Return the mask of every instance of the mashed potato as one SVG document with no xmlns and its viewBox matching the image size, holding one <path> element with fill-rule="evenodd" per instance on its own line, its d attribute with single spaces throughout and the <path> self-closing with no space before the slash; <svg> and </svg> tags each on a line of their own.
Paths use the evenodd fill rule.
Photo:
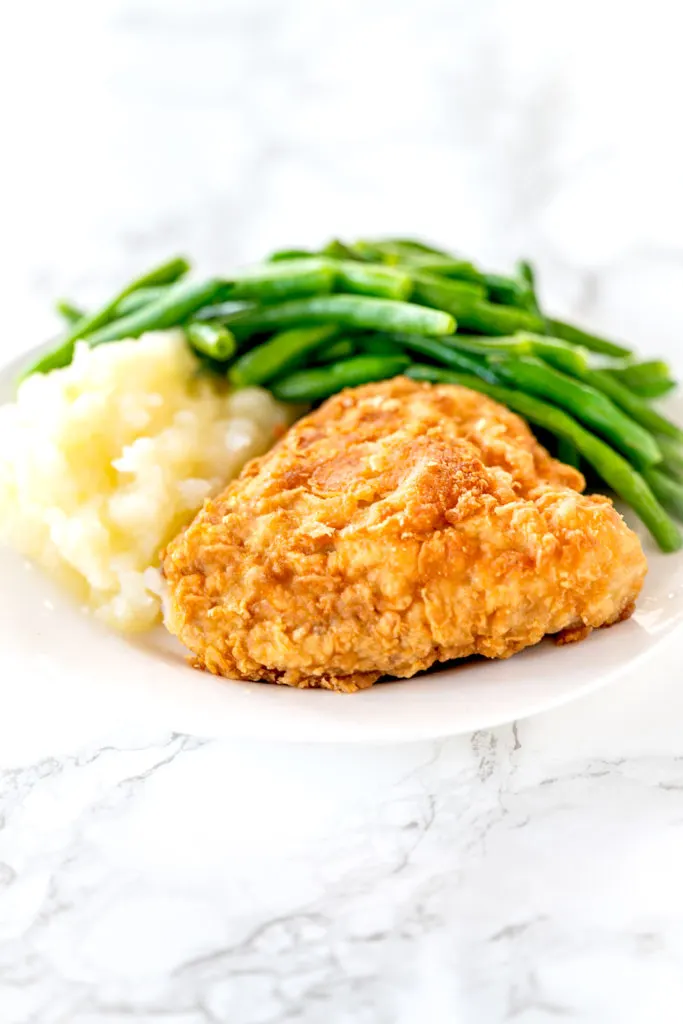
<svg viewBox="0 0 683 1024">
<path fill-rule="evenodd" d="M 91 349 L 79 344 L 71 367 L 44 376 L 34 375 L 20 386 L 15 403 L 0 408 L 0 537 L 70 586 L 101 620 L 120 630 L 142 630 L 159 619 L 160 598 L 149 589 L 149 568 L 157 565 L 159 552 L 210 495 L 238 473 L 248 459 L 267 450 L 287 424 L 288 411 L 263 390 L 252 387 L 232 393 L 203 372 L 179 332 L 166 332 Z"/>
</svg>

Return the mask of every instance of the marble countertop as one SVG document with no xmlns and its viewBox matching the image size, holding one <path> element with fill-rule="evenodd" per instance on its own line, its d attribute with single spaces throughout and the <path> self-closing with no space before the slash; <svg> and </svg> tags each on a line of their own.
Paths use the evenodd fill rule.
<svg viewBox="0 0 683 1024">
<path fill-rule="evenodd" d="M 667 1024 L 683 1020 L 683 703 L 679 647 L 670 645 L 647 669 L 567 707 L 499 729 L 436 742 L 379 747 L 231 743 L 131 729 L 95 738 L 70 706 L 40 738 L 22 734 L 0 757 L 0 1021 L 4 1024 L 464 1024 L 551 1024 L 564 1018 L 584 1024 Z M 422 233 L 503 268 L 522 253 L 541 265 L 543 291 L 553 308 L 679 362 L 683 276 L 682 153 L 675 132 L 683 74 L 670 4 L 651 0 L 647 27 L 638 9 L 604 0 L 549 4 L 534 0 L 320 2 L 260 0 L 36 0 L 13 8 L 0 44 L 0 82 L 14 103 L 2 114 L 6 155 L 0 174 L 0 278 L 5 284 L 3 361 L 56 329 L 49 302 L 60 293 L 90 302 L 133 271 L 180 249 L 214 270 L 258 256 L 269 247 L 314 242 L 333 234 Z M 11 681 L 1 680 L 4 716 L 12 716 Z"/>
</svg>

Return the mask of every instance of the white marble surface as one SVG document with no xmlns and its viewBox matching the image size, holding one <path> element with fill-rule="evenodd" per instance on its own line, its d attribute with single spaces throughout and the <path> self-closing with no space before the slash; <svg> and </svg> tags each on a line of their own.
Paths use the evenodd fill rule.
<svg viewBox="0 0 683 1024">
<path fill-rule="evenodd" d="M 645 672 L 563 709 L 502 729 L 434 743 L 378 748 L 207 742 L 193 737 L 142 734 L 135 726 L 107 738 L 70 744 L 77 708 L 66 707 L 38 749 L 28 734 L 0 755 L 0 1016 L 1 1024 L 416 1024 L 548 1024 L 564 1018 L 584 1024 L 669 1024 L 683 1018 L 683 748 L 680 649 L 673 647 Z M 536 0 L 423 1 L 197 0 L 32 0 L 4 13 L 0 45 L 4 154 L 0 170 L 0 278 L 4 283 L 2 358 L 44 337 L 55 326 L 48 303 L 59 292 L 90 300 L 132 270 L 179 248 L 213 269 L 258 256 L 266 247 L 319 240 L 331 234 L 420 231 L 502 266 L 522 251 L 540 260 L 546 294 L 555 308 L 677 359 L 682 327 L 683 215 L 678 119 L 683 70 L 679 57 L 680 15 L 664 0 L 641 7 L 599 0 L 552 4 Z M 2 715 L 12 716 L 11 680 L 2 679 Z"/>
</svg>

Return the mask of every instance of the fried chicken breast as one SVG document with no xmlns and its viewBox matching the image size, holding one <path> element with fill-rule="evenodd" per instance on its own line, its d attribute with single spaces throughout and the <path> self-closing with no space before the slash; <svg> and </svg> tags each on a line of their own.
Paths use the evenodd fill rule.
<svg viewBox="0 0 683 1024">
<path fill-rule="evenodd" d="M 227 677 L 347 691 L 368 687 L 382 676 L 409 677 L 437 662 L 476 654 L 503 659 L 551 634 L 571 640 L 630 616 L 647 569 L 640 542 L 605 496 L 583 496 L 582 474 L 550 457 L 518 416 L 478 393 L 457 386 L 423 384 L 400 378 L 340 393 L 297 423 L 267 456 L 253 461 L 169 546 L 162 564 L 171 595 L 167 624 L 192 652 L 196 666 Z"/>
</svg>

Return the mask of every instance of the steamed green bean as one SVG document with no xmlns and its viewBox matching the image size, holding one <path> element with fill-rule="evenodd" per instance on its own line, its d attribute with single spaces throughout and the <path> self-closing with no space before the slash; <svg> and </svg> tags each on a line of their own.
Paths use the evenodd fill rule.
<svg viewBox="0 0 683 1024">
<path fill-rule="evenodd" d="M 609 340 L 583 330 L 570 324 L 550 317 L 547 321 L 547 329 L 550 334 L 567 342 L 578 345 L 597 353 L 613 357 L 622 358 L 632 355 L 630 350 Z"/>
<path fill-rule="evenodd" d="M 115 312 L 117 317 L 129 314 L 138 310 L 152 301 L 155 301 L 161 297 L 169 286 L 167 285 L 159 285 L 139 289 L 131 293 L 122 299 L 118 304 Z"/>
<path fill-rule="evenodd" d="M 635 421 L 653 433 L 662 434 L 683 443 L 683 430 L 671 421 L 652 408 L 646 400 L 633 393 L 630 389 L 605 371 L 587 368 L 580 375 L 583 381 L 607 395 L 613 402 L 627 413 Z"/>
<path fill-rule="evenodd" d="M 210 321 L 195 321 L 188 322 L 184 329 L 185 335 L 190 346 L 197 352 L 218 362 L 226 362 L 236 353 L 237 344 L 233 334 L 221 323 Z"/>
<path fill-rule="evenodd" d="M 451 334 L 455 329 L 455 319 L 448 313 L 411 303 L 363 296 L 336 294 L 292 301 L 278 305 L 252 309 L 226 318 L 227 325 L 239 333 L 246 335 L 290 326 L 323 323 L 333 323 L 343 328 L 367 328 L 385 331 L 397 331 L 431 335 Z"/>
<path fill-rule="evenodd" d="M 662 455 L 655 439 L 646 430 L 623 413 L 606 395 L 592 387 L 544 364 L 532 357 L 520 357 L 507 359 L 495 364 L 496 370 L 506 384 L 511 384 L 523 391 L 554 402 L 580 420 L 606 437 L 640 466 L 652 465 L 661 461 Z"/>
<path fill-rule="evenodd" d="M 372 264 L 345 259 L 331 261 L 335 272 L 337 285 L 341 291 L 399 300 L 407 299 L 413 290 L 413 284 L 409 275 L 401 270 L 380 264 Z"/>
<path fill-rule="evenodd" d="M 72 359 L 76 342 L 92 335 L 96 330 L 101 329 L 116 316 L 116 310 L 120 302 L 133 292 L 147 287 L 176 282 L 189 270 L 189 263 L 182 257 L 174 257 L 134 279 L 95 312 L 84 316 L 74 324 L 72 328 L 56 347 L 38 358 L 22 375 L 22 380 L 35 373 L 47 373 L 54 369 L 69 365 Z"/>
<path fill-rule="evenodd" d="M 283 259 L 246 268 L 227 280 L 226 299 L 230 301 L 241 301 L 276 302 L 290 298 L 331 293 L 335 282 L 335 270 L 330 260 L 318 257 Z"/>
<path fill-rule="evenodd" d="M 72 326 L 85 317 L 85 312 L 70 301 L 62 299 L 55 302 L 55 310 L 68 326 Z"/>
<path fill-rule="evenodd" d="M 669 366 L 661 360 L 650 360 L 627 365 L 611 367 L 605 371 L 618 380 L 636 394 L 644 398 L 653 399 L 664 395 L 676 387 L 676 381 L 672 378 Z"/>
<path fill-rule="evenodd" d="M 367 355 L 360 355 L 341 362 L 299 371 L 277 381 L 270 387 L 276 398 L 291 402 L 310 402 L 326 398 L 342 389 L 393 377 L 402 372 L 409 364 L 409 359 L 403 356 L 383 357 Z"/>
<path fill-rule="evenodd" d="M 249 350 L 239 357 L 229 370 L 229 380 L 237 386 L 264 384 L 298 366 L 303 356 L 315 350 L 338 334 L 338 328 L 332 324 L 308 327 L 295 327 L 275 334 L 268 341 Z"/>
<path fill-rule="evenodd" d="M 93 347 L 101 344 L 128 338 L 136 338 L 148 331 L 159 330 L 182 325 L 200 309 L 216 302 L 225 294 L 226 283 L 219 279 L 210 279 L 206 281 L 181 281 L 168 288 L 160 298 L 125 316 L 110 322 L 87 336 L 88 344 Z"/>
</svg>

